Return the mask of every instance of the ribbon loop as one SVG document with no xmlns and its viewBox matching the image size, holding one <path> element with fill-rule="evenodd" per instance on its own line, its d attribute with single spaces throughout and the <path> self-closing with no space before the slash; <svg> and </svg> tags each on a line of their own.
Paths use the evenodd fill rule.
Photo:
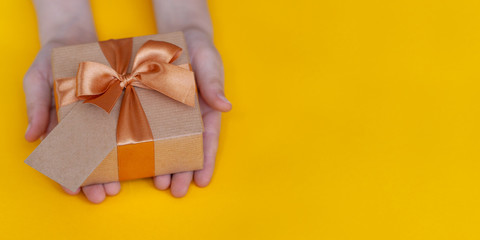
<svg viewBox="0 0 480 240">
<path fill-rule="evenodd" d="M 86 100 L 99 95 L 105 93 L 112 82 L 112 80 L 121 78 L 119 74 L 113 69 L 105 65 L 99 63 L 93 62 L 83 62 L 79 64 L 79 68 L 77 73 L 76 90 L 76 96 L 80 99 Z"/>
<path fill-rule="evenodd" d="M 152 61 L 162 63 L 171 63 L 175 61 L 182 53 L 182 49 L 176 45 L 165 42 L 159 41 L 155 41 L 149 40 L 139 49 L 135 57 L 133 66 L 140 66 L 143 62 L 148 61 Z"/>
</svg>

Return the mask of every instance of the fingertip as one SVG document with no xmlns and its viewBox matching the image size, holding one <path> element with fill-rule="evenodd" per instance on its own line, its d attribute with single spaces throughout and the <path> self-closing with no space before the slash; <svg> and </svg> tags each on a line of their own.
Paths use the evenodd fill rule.
<svg viewBox="0 0 480 240">
<path fill-rule="evenodd" d="M 153 178 L 154 184 L 155 187 L 160 190 L 165 190 L 169 188 L 170 187 L 171 179 L 171 175 L 169 174 L 165 174 L 167 175 L 162 175 L 156 176 Z"/>
<path fill-rule="evenodd" d="M 106 197 L 105 188 L 104 190 L 103 184 L 94 184 L 96 185 L 91 185 L 83 187 L 82 188 L 83 191 L 87 199 L 91 202 L 95 204 L 98 204 L 104 201 Z"/>
<path fill-rule="evenodd" d="M 200 93 L 202 97 L 209 106 L 217 111 L 226 112 L 230 111 L 232 109 L 232 105 L 228 99 L 225 96 L 222 84 L 220 84 L 218 80 L 210 80 L 212 81 L 205 83 L 203 82 L 199 82 L 199 87 Z"/>
<path fill-rule="evenodd" d="M 179 173 L 173 174 L 171 182 L 171 193 L 173 197 L 179 198 L 184 197 L 187 193 L 191 182 L 193 177 L 193 172 L 181 172 L 183 173 Z"/>
<path fill-rule="evenodd" d="M 48 125 L 48 120 L 49 120 L 48 116 L 44 116 L 44 114 L 38 114 L 39 117 L 32 118 L 27 128 L 25 135 L 25 139 L 30 142 L 33 142 L 40 138 L 45 132 L 46 129 Z"/>
<path fill-rule="evenodd" d="M 202 188 L 207 186 L 210 184 L 213 174 L 215 159 L 213 158 L 209 158 L 208 156 L 204 158 L 206 159 L 203 169 L 195 171 L 193 180 L 194 180 L 195 185 Z"/>
<path fill-rule="evenodd" d="M 208 186 L 211 181 L 211 177 L 206 176 L 202 174 L 195 173 L 194 178 L 194 182 L 196 186 L 203 188 L 207 186 Z"/>
<path fill-rule="evenodd" d="M 184 190 L 183 190 L 176 188 L 172 188 L 171 191 L 171 195 L 175 197 L 176 198 L 180 198 L 184 197 L 187 193 L 188 192 L 188 188 L 187 188 Z"/>
<path fill-rule="evenodd" d="M 213 94 L 209 93 L 203 94 L 203 98 L 210 107 L 218 111 L 223 112 L 227 112 L 231 110 L 232 109 L 232 105 L 229 100 L 228 101 L 222 92 L 218 92 L 217 94 Z"/>
<path fill-rule="evenodd" d="M 231 110 L 232 109 L 232 105 L 230 101 L 226 98 L 223 92 L 221 92 L 217 94 L 216 97 L 217 98 L 216 103 L 215 109 L 222 112 L 227 112 Z"/>
<path fill-rule="evenodd" d="M 41 135 L 41 133 L 39 133 L 33 128 L 32 130 L 31 124 L 29 124 L 25 133 L 25 139 L 29 142 L 33 142 L 37 140 Z"/>
<path fill-rule="evenodd" d="M 121 186 L 119 182 L 111 182 L 109 183 L 105 183 L 104 186 L 105 191 L 106 195 L 110 196 L 114 196 L 118 194 L 120 192 L 121 188 Z"/>
</svg>

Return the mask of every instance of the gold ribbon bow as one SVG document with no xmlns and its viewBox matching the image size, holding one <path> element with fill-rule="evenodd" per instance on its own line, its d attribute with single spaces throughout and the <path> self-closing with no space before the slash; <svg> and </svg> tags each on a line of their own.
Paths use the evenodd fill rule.
<svg viewBox="0 0 480 240">
<path fill-rule="evenodd" d="M 165 42 L 149 40 L 138 51 L 135 57 L 131 73 L 127 73 L 132 51 L 132 39 L 122 39 L 98 42 L 111 67 L 95 62 L 84 62 L 80 63 L 76 78 L 57 79 L 57 97 L 59 105 L 63 106 L 78 100 L 86 100 L 83 102 L 95 104 L 109 113 L 114 106 L 124 90 L 124 96 L 121 104 L 117 127 L 117 153 L 119 172 L 119 180 L 124 180 L 154 176 L 154 149 L 152 132 L 146 116 L 133 86 L 157 91 L 180 102 L 193 107 L 195 103 L 195 82 L 193 72 L 180 66 L 170 64 L 181 55 L 182 49 L 175 45 Z"/>
</svg>

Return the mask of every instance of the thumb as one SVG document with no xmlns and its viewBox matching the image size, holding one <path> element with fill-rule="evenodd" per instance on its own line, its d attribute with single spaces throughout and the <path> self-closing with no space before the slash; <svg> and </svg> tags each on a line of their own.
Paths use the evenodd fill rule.
<svg viewBox="0 0 480 240">
<path fill-rule="evenodd" d="M 197 51 L 192 57 L 192 66 L 196 75 L 196 78 L 200 94 L 209 106 L 218 111 L 225 112 L 230 111 L 233 105 L 226 99 L 224 91 L 223 66 L 219 55 L 215 48 L 207 47 Z"/>
<path fill-rule="evenodd" d="M 199 89 L 200 93 L 202 97 L 209 106 L 218 111 L 225 112 L 231 111 L 232 105 L 225 96 L 223 87 L 218 79 L 213 78 L 211 79 L 206 79 L 206 81 L 198 81 Z"/>
<path fill-rule="evenodd" d="M 48 126 L 49 120 L 49 115 L 51 104 L 51 89 L 46 76 L 42 74 L 36 69 L 30 69 L 25 76 L 24 81 L 24 91 L 26 96 L 26 100 L 28 116 L 28 121 L 29 123 L 25 135 L 25 140 L 32 142 L 36 140 L 43 135 L 46 131 Z"/>
</svg>

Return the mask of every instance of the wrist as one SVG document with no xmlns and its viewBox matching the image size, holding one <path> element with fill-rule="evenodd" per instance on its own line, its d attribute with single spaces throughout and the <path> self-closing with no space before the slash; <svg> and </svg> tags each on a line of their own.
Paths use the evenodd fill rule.
<svg viewBox="0 0 480 240">
<path fill-rule="evenodd" d="M 65 24 L 65 25 L 59 27 L 53 31 L 40 34 L 41 42 L 42 47 L 52 46 L 56 47 L 61 46 L 79 44 L 93 42 L 97 41 L 97 36 L 94 28 L 87 28 L 84 26 L 78 26 Z"/>
<path fill-rule="evenodd" d="M 60 43 L 64 45 L 71 44 L 76 44 L 94 41 L 98 40 L 97 39 L 89 2 L 88 0 L 77 0 L 73 1 L 57 0 L 34 0 L 34 3 L 37 15 L 40 39 L 43 46 L 53 42 Z"/>
<path fill-rule="evenodd" d="M 194 53 L 190 50 L 196 49 L 199 49 L 203 47 L 212 47 L 213 45 L 213 37 L 211 33 L 200 28 L 196 27 L 189 27 L 179 30 L 184 32 L 186 41 L 190 51 L 188 52 Z"/>
<path fill-rule="evenodd" d="M 212 24 L 209 13 L 207 1 L 203 0 L 153 0 L 153 4 L 157 26 L 158 33 L 164 33 L 177 31 L 201 33 L 211 39 L 212 33 Z"/>
</svg>

